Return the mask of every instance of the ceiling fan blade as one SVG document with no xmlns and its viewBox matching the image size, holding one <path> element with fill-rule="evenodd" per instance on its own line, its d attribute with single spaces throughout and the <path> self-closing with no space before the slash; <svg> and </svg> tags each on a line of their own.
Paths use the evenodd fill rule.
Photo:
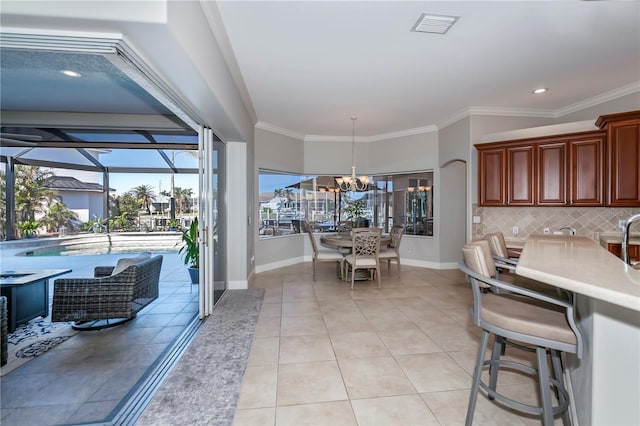
<svg viewBox="0 0 640 426">
<path fill-rule="evenodd" d="M 23 140 L 20 140 L 8 138 L 4 137 L 0 137 L 0 144 L 3 146 L 12 146 L 16 147 L 21 146 L 29 146 L 27 147 L 37 146 L 37 143 Z"/>
<path fill-rule="evenodd" d="M 16 140 L 27 141 L 32 141 L 36 142 L 38 141 L 42 141 L 42 136 L 38 135 L 23 134 L 11 133 L 0 132 L 0 138 L 4 138 Z"/>
</svg>

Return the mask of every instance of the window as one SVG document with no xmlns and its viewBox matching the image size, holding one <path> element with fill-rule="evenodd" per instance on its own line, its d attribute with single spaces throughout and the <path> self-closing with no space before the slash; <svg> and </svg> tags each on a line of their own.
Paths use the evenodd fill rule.
<svg viewBox="0 0 640 426">
<path fill-rule="evenodd" d="M 378 226 L 388 233 L 393 224 L 405 224 L 405 234 L 424 236 L 433 236 L 434 218 L 433 194 L 434 190 L 432 171 L 404 174 L 373 176 L 366 190 L 357 192 L 340 190 L 334 176 L 312 176 L 274 172 L 261 170 L 259 176 L 259 236 L 266 237 L 289 235 L 301 232 L 301 222 L 307 219 L 315 232 L 335 232 L 339 222 L 347 220 L 353 222 L 355 226 Z"/>
</svg>

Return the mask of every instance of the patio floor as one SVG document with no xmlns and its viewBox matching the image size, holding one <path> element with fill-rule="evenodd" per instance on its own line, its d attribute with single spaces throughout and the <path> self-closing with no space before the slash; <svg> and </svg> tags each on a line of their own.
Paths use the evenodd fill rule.
<svg viewBox="0 0 640 426">
<path fill-rule="evenodd" d="M 160 357 L 170 350 L 172 344 L 186 329 L 198 313 L 198 286 L 191 286 L 187 271 L 178 253 L 164 253 L 160 281 L 160 298 L 140 312 L 135 319 L 121 326 L 103 330 L 79 332 L 68 340 L 1 378 L 1 413 L 0 422 L 4 425 L 45 425 L 100 422 L 115 415 L 139 382 L 145 378 Z M 0 267 L 4 270 L 69 268 L 73 271 L 63 277 L 92 277 L 95 265 L 115 265 L 119 258 L 132 256 L 128 254 L 108 254 L 102 255 L 23 257 L 13 255 L 17 250 L 3 248 Z M 50 281 L 50 298 L 53 293 L 53 280 Z"/>
</svg>

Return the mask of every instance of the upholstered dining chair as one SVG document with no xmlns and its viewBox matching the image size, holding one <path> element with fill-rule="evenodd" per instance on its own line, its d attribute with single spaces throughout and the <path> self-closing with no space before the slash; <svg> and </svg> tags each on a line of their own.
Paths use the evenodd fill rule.
<svg viewBox="0 0 640 426">
<path fill-rule="evenodd" d="M 397 268 L 398 277 L 400 277 L 400 245 L 404 231 L 405 225 L 393 225 L 390 233 L 391 241 L 387 247 L 381 249 L 379 255 L 380 261 L 387 261 L 388 271 L 390 271 L 390 265 L 392 260 L 396 262 Z"/>
<path fill-rule="evenodd" d="M 351 269 L 351 288 L 353 291 L 355 278 L 355 271 L 358 269 L 366 269 L 374 272 L 378 282 L 378 287 L 381 288 L 381 280 L 379 270 L 379 254 L 382 228 L 354 228 L 351 233 L 352 237 L 352 252 L 345 257 L 345 268 L 348 273 L 347 264 Z"/>
<path fill-rule="evenodd" d="M 474 323 L 482 329 L 481 338 L 472 383 L 465 425 L 472 424 L 478 392 L 482 388 L 487 394 L 489 399 L 523 412 L 541 416 L 544 426 L 554 425 L 554 416 L 562 414 L 563 424 L 571 424 L 568 413 L 569 395 L 564 385 L 561 352 L 567 352 L 582 356 L 583 340 L 575 321 L 573 305 L 567 301 L 510 284 L 491 277 L 493 261 L 481 244 L 466 244 L 462 250 L 464 260 L 458 266 L 470 279 L 474 300 L 472 315 Z M 498 374 L 501 368 L 515 369 L 537 377 L 542 406 L 534 406 L 513 400 L 497 391 Z M 501 358 L 507 344 L 517 349 L 533 348 L 536 352 L 537 368 Z M 490 360 L 485 360 L 485 354 L 491 333 L 495 337 Z M 489 366 L 489 384 L 481 380 L 482 373 L 485 366 Z M 497 294 L 483 290 L 483 286 L 505 290 L 506 294 Z M 557 405 L 552 405 L 552 386 L 556 395 Z M 547 353 L 551 356 L 551 372 L 548 365 Z"/>
<path fill-rule="evenodd" d="M 318 262 L 339 262 L 340 266 L 341 276 L 344 276 L 344 254 L 341 253 L 335 250 L 319 250 L 309 222 L 306 219 L 302 224 L 304 231 L 308 234 L 313 251 L 312 263 L 313 267 L 313 281 L 316 281 L 316 266 Z"/>
</svg>

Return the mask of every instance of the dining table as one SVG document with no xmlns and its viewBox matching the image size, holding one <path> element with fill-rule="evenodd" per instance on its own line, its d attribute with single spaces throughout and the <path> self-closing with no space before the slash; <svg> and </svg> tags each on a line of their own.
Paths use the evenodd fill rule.
<svg viewBox="0 0 640 426">
<path fill-rule="evenodd" d="M 353 241 L 350 233 L 333 233 L 320 236 L 320 245 L 337 250 L 345 255 L 350 254 L 353 246 Z M 356 269 L 354 280 L 367 280 L 372 279 L 368 269 Z M 387 247 L 391 242 L 391 236 L 388 234 L 381 235 L 380 248 Z M 343 280 L 350 280 L 350 276 L 347 272 L 343 277 L 341 269 L 338 264 L 337 271 L 337 277 Z"/>
</svg>

